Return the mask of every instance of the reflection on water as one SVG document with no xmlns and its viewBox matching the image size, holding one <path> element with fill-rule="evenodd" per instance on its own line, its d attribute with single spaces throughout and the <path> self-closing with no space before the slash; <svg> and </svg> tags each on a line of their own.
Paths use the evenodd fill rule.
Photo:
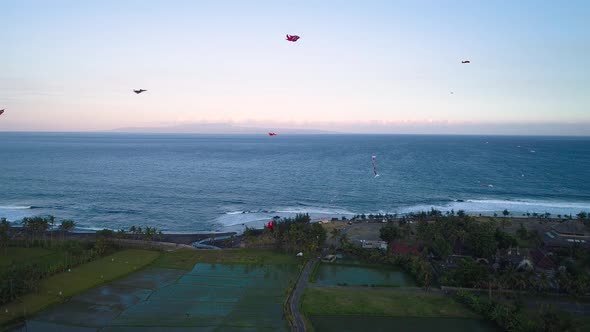
<svg viewBox="0 0 590 332">
<path fill-rule="evenodd" d="M 371 267 L 322 263 L 318 269 L 316 276 L 316 283 L 323 286 L 333 286 L 337 285 L 356 286 L 366 285 L 407 287 L 416 286 L 416 284 L 412 277 L 403 271 L 398 269 L 375 268 Z"/>
<path fill-rule="evenodd" d="M 319 315 L 310 317 L 313 326 L 316 331 L 331 332 L 365 332 L 370 330 L 372 332 L 408 331 L 417 332 L 455 332 L 459 331 L 480 332 L 494 332 L 499 330 L 486 321 L 474 319 L 452 318 L 412 317 L 346 316 L 333 315 L 331 316 Z"/>
</svg>

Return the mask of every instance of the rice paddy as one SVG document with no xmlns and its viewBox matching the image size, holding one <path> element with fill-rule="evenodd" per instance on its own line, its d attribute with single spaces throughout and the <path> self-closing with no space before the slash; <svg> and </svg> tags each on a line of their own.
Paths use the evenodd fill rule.
<svg viewBox="0 0 590 332">
<path fill-rule="evenodd" d="M 314 275 L 315 283 L 319 286 L 334 286 L 338 285 L 345 286 L 376 286 L 399 287 L 406 287 L 417 286 L 412 277 L 403 271 L 389 268 L 382 268 L 336 264 L 331 264 L 321 263 Z"/>
<path fill-rule="evenodd" d="M 289 329 L 283 314 L 283 304 L 286 298 L 289 284 L 296 279 L 298 268 L 296 261 L 280 259 L 271 254 L 259 256 L 278 264 L 218 264 L 206 262 L 195 263 L 191 269 L 186 268 L 192 259 L 203 261 L 218 261 L 219 257 L 203 257 L 199 251 L 196 257 L 189 251 L 166 258 L 166 252 L 150 267 L 113 282 L 101 286 L 73 297 L 68 301 L 43 311 L 27 321 L 26 331 L 142 331 L 147 329 L 151 331 L 285 331 Z M 251 255 L 247 252 L 230 254 L 226 261 L 243 261 Z M 26 330 L 24 326 L 18 328 Z"/>
</svg>

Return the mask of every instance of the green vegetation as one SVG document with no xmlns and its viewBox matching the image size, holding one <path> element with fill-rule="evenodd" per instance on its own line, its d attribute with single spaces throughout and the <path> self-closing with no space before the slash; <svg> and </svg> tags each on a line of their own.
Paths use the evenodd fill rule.
<svg viewBox="0 0 590 332">
<path fill-rule="evenodd" d="M 159 252 L 143 250 L 124 250 L 92 262 L 73 268 L 68 272 L 63 272 L 40 281 L 37 291 L 23 296 L 17 300 L 0 307 L 0 326 L 13 321 L 32 314 L 52 304 L 59 303 L 65 299 L 104 282 L 112 280 L 138 270 L 155 260 L 160 254 Z"/>
<path fill-rule="evenodd" d="M 303 312 L 307 315 L 352 315 L 375 316 L 422 317 L 445 317 L 468 318 L 477 318 L 478 316 L 451 298 L 441 294 L 414 292 L 403 292 L 387 289 L 371 289 L 355 290 L 349 289 L 307 288 L 303 296 L 302 305 Z"/>
<path fill-rule="evenodd" d="M 156 227 L 152 227 L 146 226 L 143 228 L 140 226 L 136 226 L 134 225 L 129 228 L 129 230 L 121 229 L 116 232 L 115 236 L 119 238 L 128 238 L 136 240 L 147 240 L 145 241 L 161 240 L 163 235 L 162 231 L 157 229 Z"/>
<path fill-rule="evenodd" d="M 41 280 L 50 276 L 67 270 L 76 266 L 96 259 L 102 256 L 113 252 L 116 248 L 112 245 L 106 245 L 100 246 L 100 240 L 95 243 L 89 242 L 66 241 L 55 244 L 50 248 L 27 248 L 11 247 L 4 249 L 12 255 L 7 256 L 0 260 L 0 305 L 16 300 L 21 296 L 33 291 L 38 291 Z"/>
<path fill-rule="evenodd" d="M 10 236 L 10 225 L 6 219 L 7 218 L 1 218 L 0 221 L 0 248 L 4 248 L 5 249 L 5 253 L 6 255 L 6 250 Z"/>
<path fill-rule="evenodd" d="M 482 282 L 486 281 L 489 274 L 485 266 L 482 265 L 469 258 L 470 259 L 462 259 L 458 264 L 456 269 L 451 269 L 447 270 L 440 280 L 441 284 L 449 286 L 467 287 L 472 288 L 482 287 Z"/>
<path fill-rule="evenodd" d="M 496 252 L 498 248 L 497 233 L 501 232 L 493 221 L 477 221 L 473 218 L 468 216 L 461 217 L 457 216 L 446 216 L 436 215 L 432 217 L 435 222 L 428 222 L 424 220 L 420 220 L 418 224 L 417 231 L 418 239 L 426 246 L 426 250 L 437 257 L 446 258 L 451 251 L 450 248 L 460 248 L 460 254 L 467 254 L 477 257 L 491 258 Z M 451 247 L 441 251 L 435 244 L 441 241 L 449 243 Z"/>
<path fill-rule="evenodd" d="M 60 225 L 59 228 L 59 229 L 62 234 L 62 239 L 64 239 L 65 238 L 65 234 L 74 230 L 76 225 L 76 222 L 72 220 L 63 220 Z"/>
<path fill-rule="evenodd" d="M 308 214 L 297 214 L 295 218 L 285 218 L 277 222 L 272 222 L 270 227 L 265 228 L 263 231 L 259 232 L 252 230 L 247 230 L 244 234 L 248 243 L 251 247 L 262 246 L 271 246 L 279 250 L 291 253 L 304 252 L 308 253 L 317 252 L 322 246 L 326 239 L 327 235 L 325 229 L 318 223 L 312 223 Z"/>
<path fill-rule="evenodd" d="M 355 257 L 361 261 L 372 264 L 381 264 L 382 266 L 397 267 L 402 269 L 413 277 L 418 285 L 426 289 L 428 289 L 432 284 L 433 280 L 432 267 L 425 257 L 421 256 L 401 255 L 390 255 L 378 249 L 363 249 L 358 246 L 351 244 L 347 241 L 344 241 L 342 249 L 348 256 Z"/>
<path fill-rule="evenodd" d="M 526 256 L 515 262 L 505 258 L 503 250 L 524 243 L 534 248 L 540 246 L 541 240 L 537 231 L 528 231 L 522 223 L 516 232 L 517 237 L 502 231 L 494 218 L 477 220 L 468 216 L 451 215 L 443 216 L 439 211 L 433 210 L 431 212 L 418 214 L 417 238 L 423 245 L 425 249 L 436 260 L 443 261 L 451 254 L 470 256 L 463 259 L 447 265 L 441 273 L 440 283 L 444 285 L 463 287 L 473 287 L 493 289 L 509 289 L 536 292 L 545 292 L 550 290 L 575 294 L 588 294 L 590 290 L 590 275 L 585 267 L 590 261 L 590 251 L 574 246 L 567 250 L 553 250 L 553 254 L 545 260 L 556 267 L 563 266 L 567 269 L 559 269 L 552 280 L 542 271 L 533 274 L 531 260 L 523 261 Z M 497 252 L 501 261 L 492 269 L 491 263 L 496 257 Z M 485 258 L 475 263 L 474 258 Z M 537 253 L 537 257 L 543 253 Z"/>
<path fill-rule="evenodd" d="M 397 227 L 392 224 L 388 224 L 387 226 L 381 228 L 380 231 L 380 238 L 384 241 L 385 241 L 389 243 L 395 240 L 400 237 L 400 231 L 398 227 Z"/>
<path fill-rule="evenodd" d="M 202 250 L 180 249 L 175 251 L 165 252 L 154 262 L 153 267 L 172 268 L 186 270 L 192 269 L 196 263 L 227 264 L 246 264 L 257 265 L 280 264 L 296 264 L 300 261 L 295 257 L 268 250 L 244 249 L 220 250 Z"/>
<path fill-rule="evenodd" d="M 506 331 L 517 332 L 552 331 L 578 331 L 576 322 L 571 316 L 566 313 L 558 312 L 552 307 L 543 307 L 537 312 L 531 312 L 523 309 L 523 303 L 519 302 L 514 303 L 490 301 L 486 299 L 482 299 L 477 295 L 469 292 L 459 291 L 456 295 L 457 300 L 465 304 L 473 310 L 493 322 L 498 326 Z"/>
<path fill-rule="evenodd" d="M 44 248 L 33 248 L 11 247 L 6 247 L 3 251 L 3 255 L 0 255 L 0 271 L 4 268 L 14 264 L 21 264 L 26 262 L 31 263 L 31 262 L 46 261 L 51 258 L 47 256 L 55 256 L 57 255 L 56 251 Z"/>
</svg>

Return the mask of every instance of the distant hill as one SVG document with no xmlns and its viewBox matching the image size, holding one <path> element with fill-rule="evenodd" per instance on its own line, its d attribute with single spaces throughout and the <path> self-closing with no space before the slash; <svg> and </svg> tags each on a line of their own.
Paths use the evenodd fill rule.
<svg viewBox="0 0 590 332">
<path fill-rule="evenodd" d="M 140 133 L 189 133 L 212 134 L 265 134 L 269 132 L 275 132 L 278 134 L 336 134 L 339 132 L 311 129 L 289 128 L 279 128 L 271 127 L 265 128 L 257 127 L 239 126 L 223 123 L 211 123 L 209 124 L 196 123 L 192 124 L 186 124 L 170 126 L 154 127 L 130 127 L 114 129 L 113 132 Z"/>
</svg>

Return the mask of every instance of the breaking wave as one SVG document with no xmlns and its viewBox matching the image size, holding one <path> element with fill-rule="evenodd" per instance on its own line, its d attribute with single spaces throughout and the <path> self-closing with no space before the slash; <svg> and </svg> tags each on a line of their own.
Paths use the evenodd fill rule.
<svg viewBox="0 0 590 332">
<path fill-rule="evenodd" d="M 0 206 L 0 209 L 5 210 L 19 210 L 32 209 L 35 207 L 31 206 Z"/>
<path fill-rule="evenodd" d="M 0 218 L 5 218 L 9 221 L 15 221 L 23 219 L 23 218 L 32 216 L 33 214 L 31 210 L 33 208 L 32 206 L 12 205 L 5 206 L 0 206 Z"/>
<path fill-rule="evenodd" d="M 224 213 L 215 220 L 226 229 L 237 230 L 242 229 L 246 226 L 251 227 L 261 227 L 275 216 L 284 217 L 293 217 L 299 213 L 308 213 L 313 220 L 329 219 L 344 216 L 349 217 L 359 214 L 396 214 L 401 215 L 436 209 L 443 212 L 463 210 L 470 214 L 492 215 L 496 213 L 500 214 L 506 208 L 513 217 L 528 213 L 536 213 L 540 214 L 549 213 L 553 216 L 562 215 L 574 215 L 582 211 L 590 211 L 590 202 L 539 201 L 535 200 L 497 200 L 473 199 L 471 200 L 457 200 L 432 204 L 419 204 L 399 207 L 387 211 L 383 210 L 368 212 L 364 211 L 354 212 L 342 208 L 295 207 L 279 208 L 275 210 L 259 210 L 229 211 Z"/>
<path fill-rule="evenodd" d="M 573 202 L 551 201 L 527 200 L 483 200 L 475 199 L 473 200 L 459 200 L 453 201 L 443 204 L 433 204 L 431 205 L 423 204 L 404 207 L 395 212 L 404 214 L 413 212 L 428 211 L 433 208 L 444 212 L 454 210 L 454 211 L 463 210 L 469 213 L 491 214 L 500 212 L 506 209 L 513 215 L 531 213 L 549 213 L 553 215 L 574 215 L 582 211 L 590 211 L 590 202 Z"/>
<path fill-rule="evenodd" d="M 252 227 L 261 227 L 267 222 L 276 216 L 283 218 L 293 217 L 297 214 L 302 213 L 308 213 L 313 220 L 317 220 L 345 216 L 349 217 L 354 215 L 354 213 L 344 209 L 311 207 L 307 208 L 303 207 L 284 207 L 286 208 L 252 210 L 238 211 L 231 211 L 225 212 L 215 220 L 225 228 L 228 230 L 239 230 L 245 226 Z"/>
</svg>

